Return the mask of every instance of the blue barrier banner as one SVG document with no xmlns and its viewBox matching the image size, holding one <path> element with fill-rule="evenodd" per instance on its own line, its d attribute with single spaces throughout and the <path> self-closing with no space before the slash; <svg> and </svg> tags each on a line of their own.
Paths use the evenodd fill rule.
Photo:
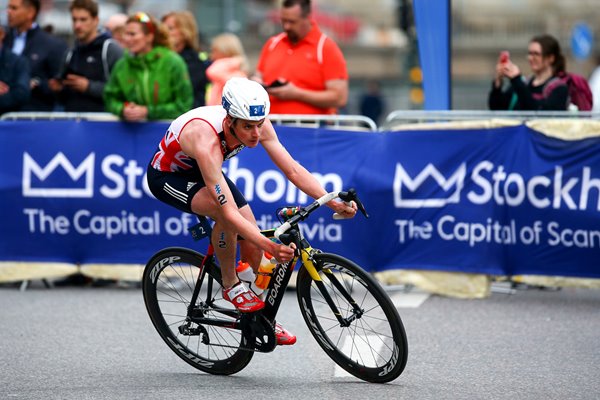
<svg viewBox="0 0 600 400">
<path fill-rule="evenodd" d="M 325 207 L 301 228 L 314 247 L 344 255 L 372 271 L 401 268 L 486 273 L 498 275 L 531 274 L 600 277 L 600 139 L 565 141 L 548 137 L 523 126 L 491 129 L 443 130 L 372 133 L 286 127 L 278 127 L 279 138 L 293 156 L 319 179 L 329 192 L 356 187 L 371 217 L 340 221 L 331 219 L 331 210 Z M 145 182 L 145 167 L 168 125 L 163 123 L 129 124 L 114 122 L 4 122 L 0 123 L 0 261 L 57 261 L 77 263 L 145 263 L 153 253 L 167 246 L 182 246 L 205 250 L 206 242 L 193 242 L 187 229 L 196 223 L 194 218 L 159 202 L 150 195 Z M 260 147 L 243 151 L 224 165 L 225 172 L 240 188 L 251 205 L 261 229 L 276 226 L 275 209 L 285 205 L 305 205 L 311 201 L 286 179 Z"/>
</svg>

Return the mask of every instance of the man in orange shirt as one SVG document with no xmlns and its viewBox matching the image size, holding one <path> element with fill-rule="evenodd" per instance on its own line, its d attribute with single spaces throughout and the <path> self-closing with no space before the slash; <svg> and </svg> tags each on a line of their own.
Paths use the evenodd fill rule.
<svg viewBox="0 0 600 400">
<path fill-rule="evenodd" d="M 271 112 L 275 114 L 335 114 L 337 108 L 345 106 L 348 98 L 348 75 L 345 60 L 341 51 L 335 42 L 322 33 L 316 23 L 311 17 L 311 0 L 284 0 L 279 14 L 284 32 L 268 39 L 261 52 L 254 79 L 263 84 L 269 93 L 271 102 Z"/>
</svg>

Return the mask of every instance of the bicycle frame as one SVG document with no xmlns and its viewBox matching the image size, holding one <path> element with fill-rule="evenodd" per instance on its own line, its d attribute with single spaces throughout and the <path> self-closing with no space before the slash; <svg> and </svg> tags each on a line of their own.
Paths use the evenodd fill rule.
<svg viewBox="0 0 600 400">
<path fill-rule="evenodd" d="M 299 260 L 314 281 L 321 294 L 342 326 L 348 327 L 351 322 L 360 317 L 365 310 L 362 310 L 335 275 L 326 269 L 322 270 L 327 275 L 330 281 L 353 307 L 353 314 L 348 318 L 343 318 L 337 306 L 329 294 L 313 262 L 313 255 L 319 251 L 314 249 L 302 235 L 297 223 L 306 218 L 313 211 L 321 205 L 336 197 L 335 193 L 330 193 L 309 206 L 305 210 L 305 214 L 296 216 L 283 224 L 285 231 L 292 231 L 290 242 L 296 243 L 296 250 L 293 259 L 286 263 L 277 265 L 270 280 L 265 297 L 265 307 L 259 312 L 271 322 L 274 322 L 288 285 L 296 265 Z M 201 270 L 195 286 L 188 310 L 188 319 L 199 324 L 213 325 L 241 329 L 239 320 L 233 322 L 225 320 L 205 319 L 201 310 L 197 314 L 196 305 L 202 284 L 207 272 L 206 267 L 213 267 L 214 250 L 213 243 L 209 243 L 207 252 L 200 266 Z M 271 229 L 260 231 L 265 237 L 270 238 L 280 236 L 278 230 Z M 218 311 L 231 317 L 236 317 L 240 314 L 236 310 L 215 308 Z M 213 280 L 209 279 L 208 294 L 212 293 Z M 212 299 L 206 298 L 206 304 L 212 303 Z M 218 281 L 219 285 L 223 283 Z M 210 238 L 210 234 L 206 235 Z"/>
<path fill-rule="evenodd" d="M 265 307 L 261 312 L 271 322 L 275 321 L 276 316 L 285 292 L 291 278 L 294 268 L 300 257 L 296 254 L 292 260 L 284 264 L 278 264 L 274 270 L 266 292 L 265 301 Z M 213 266 L 212 261 L 214 257 L 214 248 L 211 242 L 209 243 L 206 254 L 199 268 L 201 269 L 196 282 L 188 310 L 188 318 L 195 323 L 232 327 L 239 328 L 239 320 L 233 324 L 229 321 L 222 321 L 211 319 L 206 319 L 201 316 L 196 316 L 195 309 L 202 285 L 207 273 L 207 268 Z M 235 317 L 238 312 L 232 309 L 217 309 L 221 312 L 226 315 Z M 261 232 L 264 235 L 269 238 L 273 237 L 273 230 L 266 230 Z M 212 292 L 213 279 L 209 279 L 208 284 L 208 293 Z M 207 298 L 207 302 L 212 301 Z M 221 285 L 221 281 L 217 282 Z"/>
<path fill-rule="evenodd" d="M 316 268 L 313 262 L 313 255 L 319 251 L 313 249 L 308 241 L 302 237 L 301 233 L 296 224 L 292 226 L 298 237 L 298 244 L 296 254 L 292 260 L 285 264 L 279 264 L 276 268 L 270 281 L 266 298 L 266 304 L 263 313 L 270 321 L 274 321 L 285 291 L 287 287 L 296 263 L 301 259 L 301 264 L 307 271 L 315 283 L 321 294 L 342 326 L 348 327 L 352 321 L 361 316 L 364 311 L 359 306 L 341 282 L 329 271 L 325 269 L 322 271 L 327 274 L 330 281 L 343 295 L 346 300 L 352 305 L 354 312 L 350 318 L 343 318 L 337 306 L 331 297 Z"/>
</svg>

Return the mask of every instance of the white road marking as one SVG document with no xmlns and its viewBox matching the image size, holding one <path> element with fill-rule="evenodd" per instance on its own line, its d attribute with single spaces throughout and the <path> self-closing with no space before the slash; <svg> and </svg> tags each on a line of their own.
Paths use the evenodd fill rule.
<svg viewBox="0 0 600 400">
<path fill-rule="evenodd" d="M 413 289 L 409 292 L 399 291 L 388 292 L 388 295 L 396 308 L 417 308 L 423 304 L 430 296 L 430 293 L 418 291 Z M 342 348 L 342 352 L 349 355 L 352 350 L 353 354 L 372 354 L 367 342 L 374 343 L 378 342 L 377 336 L 368 336 L 368 341 L 358 341 L 354 342 L 354 349 L 352 349 L 353 343 L 348 337 L 344 342 Z M 339 378 L 354 377 L 336 364 L 334 372 L 334 377 Z M 383 343 L 379 342 L 381 346 L 375 351 L 379 351 Z"/>
<path fill-rule="evenodd" d="M 376 335 L 371 335 L 366 337 L 366 341 L 358 340 L 353 343 L 348 337 L 344 340 L 344 344 L 341 348 L 344 354 L 348 355 L 352 352 L 353 355 L 360 354 L 372 354 L 371 348 L 374 347 L 372 343 L 379 343 L 379 346 L 375 349 L 375 353 L 379 352 L 383 344 Z M 334 377 L 338 378 L 345 377 L 354 377 L 336 364 L 335 366 Z M 368 346 L 370 342 L 372 346 Z"/>
<path fill-rule="evenodd" d="M 420 292 L 412 291 L 408 293 L 400 292 L 392 293 L 394 294 L 388 293 L 394 305 L 398 308 L 416 308 L 422 305 L 430 296 L 430 294 L 425 292 Z"/>
</svg>

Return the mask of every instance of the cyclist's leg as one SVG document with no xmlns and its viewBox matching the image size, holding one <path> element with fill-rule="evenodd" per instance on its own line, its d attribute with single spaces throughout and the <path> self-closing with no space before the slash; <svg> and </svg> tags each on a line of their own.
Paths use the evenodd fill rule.
<svg viewBox="0 0 600 400">
<path fill-rule="evenodd" d="M 263 251 L 250 242 L 243 240 L 239 242 L 241 259 L 250 263 L 256 273 L 262 257 Z M 277 345 L 292 345 L 296 343 L 296 336 L 285 328 L 280 323 L 276 322 L 274 327 Z M 256 219 L 249 205 L 240 208 L 240 213 L 248 220 L 256 225 Z"/>
<path fill-rule="evenodd" d="M 229 288 L 238 282 L 235 270 L 235 265 L 237 241 L 237 233 L 223 221 L 220 210 L 220 206 L 211 195 L 206 187 L 202 187 L 193 197 L 191 203 L 191 208 L 194 213 L 201 215 L 207 216 L 212 219 L 215 223 L 212 230 L 212 235 L 211 239 L 215 250 L 215 254 L 221 267 L 222 281 L 224 287 Z"/>
<path fill-rule="evenodd" d="M 258 269 L 263 253 L 261 249 L 257 247 L 249 241 L 243 240 L 239 242 L 240 248 L 240 258 L 251 265 L 255 272 L 259 270 Z M 249 205 L 247 205 L 240 208 L 239 210 L 243 217 L 255 225 L 257 225 L 255 217 Z"/>
<path fill-rule="evenodd" d="M 224 287 L 223 297 L 232 302 L 241 312 L 250 312 L 264 307 L 264 303 L 253 294 L 248 288 L 240 284 L 235 271 L 235 264 L 237 245 L 237 231 L 222 218 L 222 208 L 208 191 L 199 171 L 188 173 L 172 173 L 157 171 L 149 165 L 148 170 L 148 181 L 151 191 L 158 199 L 183 211 L 209 217 L 215 221 L 211 239 L 215 249 L 215 253 L 221 267 L 222 283 Z M 225 178 L 234 197 L 238 209 L 247 206 L 247 202 L 239 190 L 226 176 Z"/>
<path fill-rule="evenodd" d="M 220 205 L 211 195 L 205 186 L 196 193 L 191 202 L 191 207 L 194 212 L 198 214 L 207 216 L 215 221 L 212 232 L 212 243 L 214 247 L 216 256 L 221 267 L 222 283 L 224 288 L 223 297 L 234 304 L 237 309 L 243 312 L 251 312 L 256 311 L 264 307 L 264 302 L 257 297 L 251 290 L 244 285 L 240 283 L 235 270 L 235 265 L 237 246 L 237 229 L 223 218 L 222 209 Z M 241 193 L 230 180 L 225 177 L 229 187 L 233 195 L 238 208 L 242 207 L 248 208 L 246 200 Z"/>
<path fill-rule="evenodd" d="M 215 236 L 219 228 L 219 235 L 223 232 L 223 228 L 218 226 L 220 207 L 209 193 L 202 176 L 198 171 L 187 172 L 183 173 L 158 171 L 149 165 L 147 169 L 148 182 L 149 188 L 156 198 L 182 211 L 195 214 L 209 217 L 218 223 L 213 231 L 212 240 L 215 247 L 215 252 L 219 261 L 221 266 L 233 266 L 235 258 L 235 243 L 230 246 L 231 250 L 227 252 L 222 251 L 218 246 L 219 238 Z M 236 283 L 235 268 L 222 268 L 222 278 L 224 286 L 231 285 Z"/>
<path fill-rule="evenodd" d="M 221 267 L 223 287 L 227 289 L 235 285 L 238 281 L 238 280 L 235 270 L 235 266 L 237 242 L 237 233 L 226 224 L 216 215 L 212 233 L 212 241 L 217 258 Z"/>
</svg>

